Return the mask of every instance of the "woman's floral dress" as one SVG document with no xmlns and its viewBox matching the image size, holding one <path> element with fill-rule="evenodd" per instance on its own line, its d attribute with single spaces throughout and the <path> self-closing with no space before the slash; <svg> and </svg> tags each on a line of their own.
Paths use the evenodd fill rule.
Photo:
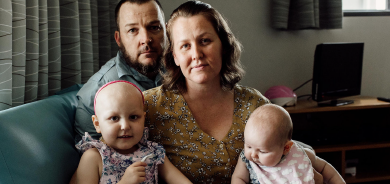
<svg viewBox="0 0 390 184">
<path fill-rule="evenodd" d="M 236 85 L 234 88 L 234 103 L 233 122 L 229 130 L 224 139 L 218 140 L 202 131 L 196 121 L 183 96 L 178 91 L 164 90 L 161 86 L 143 92 L 145 97 L 145 105 L 146 117 L 145 126 L 150 127 L 150 140 L 163 145 L 167 153 L 169 160 L 188 178 L 194 183 L 216 183 L 218 184 L 231 183 L 231 177 L 244 145 L 244 131 L 246 123 L 251 113 L 258 107 L 269 102 L 260 92 L 253 88 Z"/>
</svg>

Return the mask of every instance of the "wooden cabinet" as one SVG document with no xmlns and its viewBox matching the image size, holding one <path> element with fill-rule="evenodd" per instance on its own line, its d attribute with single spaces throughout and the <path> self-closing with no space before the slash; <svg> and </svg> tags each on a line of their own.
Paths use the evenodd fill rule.
<svg viewBox="0 0 390 184">
<path fill-rule="evenodd" d="M 318 156 L 326 160 L 334 166 L 348 183 L 358 183 L 389 180 L 390 184 L 390 103 L 380 101 L 373 97 L 353 96 L 355 97 L 344 98 L 354 100 L 353 104 L 335 107 L 318 107 L 316 102 L 311 100 L 299 100 L 296 106 L 285 108 L 290 114 L 293 121 L 294 130 L 293 139 L 298 140 L 313 146 Z M 345 173 L 346 163 L 347 160 L 352 160 L 356 162 L 356 175 L 354 176 Z"/>
</svg>

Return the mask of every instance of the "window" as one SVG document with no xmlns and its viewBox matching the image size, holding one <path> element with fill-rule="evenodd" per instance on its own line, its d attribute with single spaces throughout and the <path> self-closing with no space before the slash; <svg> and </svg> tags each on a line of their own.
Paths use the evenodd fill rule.
<svg viewBox="0 0 390 184">
<path fill-rule="evenodd" d="M 390 0 L 342 0 L 342 4 L 343 8 L 344 16 L 379 16 L 390 15 Z"/>
</svg>

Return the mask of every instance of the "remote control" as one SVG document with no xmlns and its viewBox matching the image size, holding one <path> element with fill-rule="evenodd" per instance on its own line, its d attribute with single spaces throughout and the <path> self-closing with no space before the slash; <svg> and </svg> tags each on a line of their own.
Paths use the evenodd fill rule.
<svg viewBox="0 0 390 184">
<path fill-rule="evenodd" d="M 390 102 L 390 98 L 378 97 L 376 98 L 381 101 Z"/>
</svg>

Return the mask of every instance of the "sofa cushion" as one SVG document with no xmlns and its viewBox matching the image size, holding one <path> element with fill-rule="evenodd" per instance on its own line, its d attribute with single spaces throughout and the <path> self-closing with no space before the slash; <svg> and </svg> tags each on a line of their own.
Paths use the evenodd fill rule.
<svg viewBox="0 0 390 184">
<path fill-rule="evenodd" d="M 0 112 L 0 173 L 1 183 L 14 184 L 25 183 L 36 184 L 54 184 L 68 183 L 72 175 L 77 168 L 80 156 L 74 145 L 74 135 L 73 126 L 75 109 L 77 105 L 76 90 L 71 91 L 60 95 L 55 95 L 48 98 L 9 109 Z"/>
</svg>

